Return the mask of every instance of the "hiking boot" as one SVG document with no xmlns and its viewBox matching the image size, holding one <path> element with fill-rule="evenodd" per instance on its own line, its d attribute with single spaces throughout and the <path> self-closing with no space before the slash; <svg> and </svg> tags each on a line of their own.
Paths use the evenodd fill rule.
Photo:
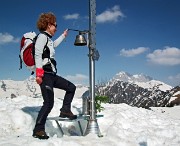
<svg viewBox="0 0 180 146">
<path fill-rule="evenodd" d="M 44 139 L 48 139 L 50 137 L 48 136 L 47 135 L 45 131 L 37 131 L 39 132 L 34 132 L 32 136 L 35 138 Z"/>
<path fill-rule="evenodd" d="M 71 111 L 67 112 L 62 112 L 62 110 L 59 117 L 66 118 L 67 118 L 71 120 L 77 119 L 77 115 L 74 115 Z"/>
</svg>

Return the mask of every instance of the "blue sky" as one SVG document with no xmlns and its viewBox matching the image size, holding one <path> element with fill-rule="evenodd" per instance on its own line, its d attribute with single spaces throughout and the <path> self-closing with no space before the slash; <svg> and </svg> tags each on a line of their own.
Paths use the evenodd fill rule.
<svg viewBox="0 0 180 146">
<path fill-rule="evenodd" d="M 145 74 L 170 85 L 175 86 L 180 83 L 180 8 L 179 10 L 180 0 L 97 0 L 96 9 L 97 16 L 96 19 L 96 48 L 100 54 L 99 60 L 95 62 L 96 76 L 96 82 L 106 81 L 114 76 L 117 72 L 124 71 L 133 74 Z M 88 0 L 33 0 L 28 1 L 22 0 L 2 0 L 0 7 L 0 56 L 1 60 L 0 67 L 0 80 L 4 79 L 23 80 L 29 77 L 30 73 L 24 65 L 22 70 L 19 70 L 19 54 L 20 40 L 24 32 L 33 31 L 38 32 L 36 26 L 36 22 L 40 13 L 52 11 L 57 17 L 58 28 L 56 34 L 53 39 L 57 38 L 66 28 L 70 28 L 83 30 L 89 28 L 89 22 L 88 17 L 89 13 L 88 6 Z M 64 42 L 56 49 L 56 59 L 58 63 L 58 74 L 76 83 L 88 84 L 89 70 L 88 47 L 77 47 L 73 45 L 77 32 L 70 31 L 68 36 Z"/>
</svg>

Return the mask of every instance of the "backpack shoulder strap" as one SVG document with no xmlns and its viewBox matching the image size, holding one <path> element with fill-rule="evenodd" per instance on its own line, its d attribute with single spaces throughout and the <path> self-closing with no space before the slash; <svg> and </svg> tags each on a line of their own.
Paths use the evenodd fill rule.
<svg viewBox="0 0 180 146">
<path fill-rule="evenodd" d="M 44 34 L 47 38 L 47 40 L 43 50 L 42 59 L 47 58 L 51 59 L 50 58 L 50 50 L 47 44 L 48 44 L 48 37 L 52 37 L 47 33 L 45 32 L 41 32 L 39 33 Z"/>
<path fill-rule="evenodd" d="M 21 56 L 19 53 L 20 65 L 19 70 L 22 69 L 22 62 L 23 64 Z"/>
<path fill-rule="evenodd" d="M 45 32 L 41 32 L 36 36 L 37 38 L 39 34 L 43 34 L 47 37 L 47 41 L 44 47 L 45 48 L 47 46 L 48 42 L 48 37 L 52 37 L 47 33 Z"/>
</svg>

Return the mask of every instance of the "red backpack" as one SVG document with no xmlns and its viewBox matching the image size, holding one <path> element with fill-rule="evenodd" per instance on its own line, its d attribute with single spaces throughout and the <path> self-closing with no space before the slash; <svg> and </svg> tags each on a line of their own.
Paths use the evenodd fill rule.
<svg viewBox="0 0 180 146">
<path fill-rule="evenodd" d="M 19 54 L 20 62 L 20 68 L 18 69 L 22 69 L 22 62 L 24 63 L 27 68 L 31 71 L 33 72 L 30 74 L 34 74 L 35 70 L 35 61 L 34 57 L 35 53 L 35 43 L 38 35 L 36 35 L 36 33 L 32 31 L 33 32 L 28 32 L 24 34 L 21 40 L 20 49 L 20 56 Z M 47 42 L 45 46 L 46 47 L 48 42 L 48 38 L 47 41 Z"/>
</svg>

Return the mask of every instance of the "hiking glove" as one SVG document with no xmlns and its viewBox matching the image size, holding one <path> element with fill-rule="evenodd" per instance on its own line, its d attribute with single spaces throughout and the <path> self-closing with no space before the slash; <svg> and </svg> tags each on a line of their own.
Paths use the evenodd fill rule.
<svg viewBox="0 0 180 146">
<path fill-rule="evenodd" d="M 44 70 L 41 68 L 36 68 L 36 80 L 37 84 L 41 84 L 42 82 L 42 78 L 44 75 Z"/>
<path fill-rule="evenodd" d="M 41 84 L 43 80 L 42 81 L 42 77 L 36 77 L 36 83 L 40 85 Z"/>
</svg>

